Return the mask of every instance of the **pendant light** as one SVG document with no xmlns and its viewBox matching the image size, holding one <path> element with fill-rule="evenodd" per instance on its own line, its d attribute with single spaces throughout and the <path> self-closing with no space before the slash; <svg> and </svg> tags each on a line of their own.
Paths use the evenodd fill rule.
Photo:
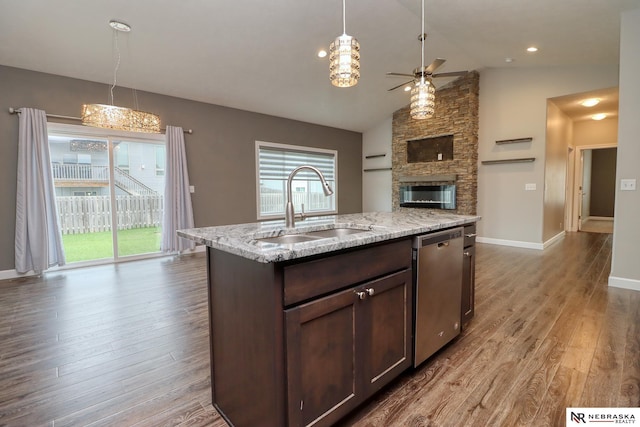
<svg viewBox="0 0 640 427">
<path fill-rule="evenodd" d="M 346 34 L 345 1 L 343 0 L 343 34 L 335 39 L 330 45 L 330 80 L 333 85 L 339 87 L 349 87 L 357 85 L 360 75 L 360 66 L 359 62 L 360 56 L 359 52 L 360 46 L 356 39 Z"/>
<path fill-rule="evenodd" d="M 425 53 L 424 46 L 426 35 L 424 28 L 425 23 L 424 12 L 424 0 L 422 0 L 422 30 L 420 38 L 421 40 L 421 60 L 420 79 L 411 90 L 411 95 L 410 114 L 413 119 L 420 120 L 430 118 L 434 116 L 435 96 L 435 88 L 430 76 L 426 74 L 424 62 Z"/>
<path fill-rule="evenodd" d="M 160 133 L 160 120 L 158 116 L 151 113 L 135 110 L 128 108 L 114 106 L 114 91 L 117 81 L 117 74 L 120 63 L 120 52 L 118 42 L 118 32 L 131 32 L 131 28 L 128 24 L 118 21 L 113 20 L 108 23 L 113 28 L 117 58 L 114 73 L 113 84 L 110 89 L 110 105 L 98 104 L 85 104 L 82 108 L 81 120 L 83 125 L 95 127 L 137 132 L 150 133 Z"/>
</svg>

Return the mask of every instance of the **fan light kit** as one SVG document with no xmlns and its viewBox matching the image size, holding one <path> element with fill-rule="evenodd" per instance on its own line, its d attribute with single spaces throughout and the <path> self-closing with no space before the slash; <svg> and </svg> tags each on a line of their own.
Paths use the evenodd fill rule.
<svg viewBox="0 0 640 427">
<path fill-rule="evenodd" d="M 413 70 L 413 74 L 409 74 L 388 72 L 386 76 L 395 76 L 412 77 L 412 80 L 393 87 L 387 91 L 392 91 L 408 84 L 412 83 L 411 94 L 410 114 L 413 119 L 420 120 L 433 117 L 435 104 L 435 88 L 431 78 L 442 77 L 455 77 L 467 75 L 467 71 L 461 71 L 433 74 L 434 71 L 443 64 L 446 60 L 441 58 L 437 58 L 428 66 L 424 67 L 424 60 L 425 52 L 424 45 L 427 35 L 424 30 L 425 23 L 424 14 L 424 0 L 422 0 L 422 31 L 418 38 L 421 43 L 421 66 Z M 410 90 L 405 87 L 405 91 Z"/>
<path fill-rule="evenodd" d="M 128 24 L 118 21 L 113 20 L 108 23 L 114 29 L 115 44 L 117 55 L 117 60 L 114 72 L 114 79 L 113 84 L 110 89 L 110 101 L 111 105 L 97 104 L 83 104 L 81 117 L 83 125 L 95 127 L 137 132 L 152 133 L 160 133 L 160 120 L 158 116 L 151 113 L 135 110 L 128 108 L 114 106 L 114 91 L 117 81 L 117 74 L 120 63 L 120 52 L 118 42 L 118 32 L 130 32 L 131 28 Z"/>
<path fill-rule="evenodd" d="M 356 86 L 360 77 L 360 52 L 359 54 L 360 46 L 357 40 L 353 37 L 346 34 L 345 0 L 343 0 L 343 34 L 335 39 L 330 45 L 329 53 L 330 61 L 330 80 L 333 85 L 339 87 L 347 87 Z"/>
</svg>

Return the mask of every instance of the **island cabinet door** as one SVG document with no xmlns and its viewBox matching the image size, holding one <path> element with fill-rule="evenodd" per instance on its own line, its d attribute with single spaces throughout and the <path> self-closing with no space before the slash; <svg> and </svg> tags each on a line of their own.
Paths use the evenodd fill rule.
<svg viewBox="0 0 640 427">
<path fill-rule="evenodd" d="M 360 358 L 361 345 L 356 342 L 358 334 L 356 329 L 360 314 L 359 306 L 363 302 L 353 288 L 286 310 L 285 314 L 286 330 L 288 426 L 305 426 L 311 424 L 315 426 L 328 426 L 333 424 L 356 406 L 360 400 L 356 375 L 356 363 Z"/>
<path fill-rule="evenodd" d="M 412 344 L 411 340 L 412 316 L 412 281 L 411 270 L 405 270 L 368 283 L 363 286 L 366 296 L 366 304 L 362 304 L 364 324 L 361 330 L 364 336 L 363 343 L 364 347 L 362 366 L 362 378 L 365 397 L 369 396 L 394 379 L 402 372 L 411 366 L 411 352 Z"/>
</svg>

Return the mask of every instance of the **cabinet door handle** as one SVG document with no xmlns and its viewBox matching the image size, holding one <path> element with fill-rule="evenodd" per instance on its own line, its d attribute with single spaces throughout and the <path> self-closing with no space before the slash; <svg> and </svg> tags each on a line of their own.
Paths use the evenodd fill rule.
<svg viewBox="0 0 640 427">
<path fill-rule="evenodd" d="M 372 288 L 368 288 L 367 287 L 366 292 L 369 296 L 373 296 L 375 292 L 376 291 Z"/>
<path fill-rule="evenodd" d="M 358 297 L 360 300 L 364 300 L 367 294 L 367 293 L 361 291 L 357 291 L 355 292 Z"/>
<path fill-rule="evenodd" d="M 467 251 L 465 251 L 464 254 L 465 256 L 470 257 L 471 257 L 471 253 Z"/>
<path fill-rule="evenodd" d="M 465 237 L 472 238 L 470 237 L 475 237 L 478 235 L 475 233 L 471 233 L 469 234 L 465 234 Z"/>
</svg>

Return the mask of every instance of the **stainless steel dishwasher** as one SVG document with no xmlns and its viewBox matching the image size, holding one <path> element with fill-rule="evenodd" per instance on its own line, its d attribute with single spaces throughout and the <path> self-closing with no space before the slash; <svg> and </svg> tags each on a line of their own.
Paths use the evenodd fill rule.
<svg viewBox="0 0 640 427">
<path fill-rule="evenodd" d="M 454 338 L 460 333 L 463 256 L 463 227 L 451 229 L 415 237 L 413 241 L 413 269 L 415 288 L 414 327 L 414 368 L 420 364 Z"/>
</svg>

